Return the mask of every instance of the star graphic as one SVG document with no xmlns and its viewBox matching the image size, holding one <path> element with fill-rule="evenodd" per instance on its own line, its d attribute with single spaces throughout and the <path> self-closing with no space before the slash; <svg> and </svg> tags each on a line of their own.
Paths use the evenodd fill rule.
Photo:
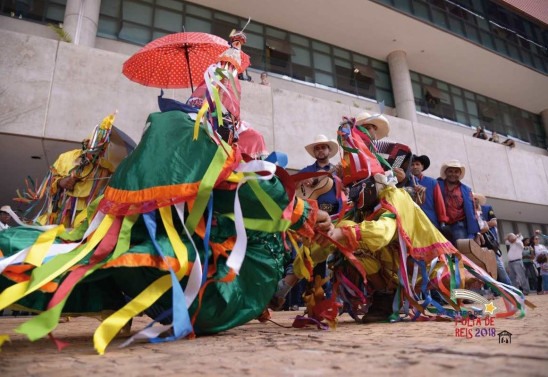
<svg viewBox="0 0 548 377">
<path fill-rule="evenodd" d="M 491 302 L 487 304 L 483 304 L 485 305 L 485 312 L 491 314 L 489 315 L 493 315 L 493 312 L 498 308 L 493 304 L 492 300 Z"/>
</svg>

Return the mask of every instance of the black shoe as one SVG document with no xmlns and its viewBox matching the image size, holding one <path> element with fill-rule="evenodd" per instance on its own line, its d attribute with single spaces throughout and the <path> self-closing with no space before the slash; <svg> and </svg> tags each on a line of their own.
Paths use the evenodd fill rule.
<svg viewBox="0 0 548 377">
<path fill-rule="evenodd" d="M 362 318 L 362 323 L 385 322 L 389 320 L 389 317 L 392 313 L 392 305 L 395 295 L 396 294 L 374 294 L 373 299 L 371 306 L 366 314 Z"/>
</svg>

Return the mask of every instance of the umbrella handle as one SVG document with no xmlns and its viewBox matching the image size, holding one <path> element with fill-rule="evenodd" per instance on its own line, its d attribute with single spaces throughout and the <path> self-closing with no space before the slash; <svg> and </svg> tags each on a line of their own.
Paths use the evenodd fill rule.
<svg viewBox="0 0 548 377">
<path fill-rule="evenodd" d="M 185 53 L 185 57 L 187 62 L 187 66 L 189 77 L 191 89 L 191 93 L 193 93 L 194 92 L 192 76 L 191 72 L 189 55 L 188 51 L 188 47 L 185 43 L 183 46 Z"/>
</svg>

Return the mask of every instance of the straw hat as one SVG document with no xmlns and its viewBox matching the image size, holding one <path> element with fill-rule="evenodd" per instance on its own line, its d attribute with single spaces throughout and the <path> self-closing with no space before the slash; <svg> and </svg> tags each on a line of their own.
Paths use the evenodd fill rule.
<svg viewBox="0 0 548 377">
<path fill-rule="evenodd" d="M 315 158 L 314 151 L 314 147 L 317 145 L 324 144 L 328 145 L 330 150 L 329 154 L 329 158 L 331 158 L 337 154 L 338 152 L 338 144 L 337 142 L 333 140 L 329 140 L 325 135 L 321 134 L 320 134 L 315 137 L 315 138 L 313 142 L 305 146 L 306 151 L 313 157 Z"/>
<path fill-rule="evenodd" d="M 486 198 L 483 194 L 477 193 L 473 193 L 474 200 L 475 199 L 477 199 L 480 205 L 482 205 L 482 206 L 486 204 Z"/>
<path fill-rule="evenodd" d="M 446 162 L 441 166 L 440 173 L 441 178 L 445 180 L 446 176 L 445 172 L 447 168 L 460 168 L 461 172 L 460 177 L 459 175 L 459 180 L 463 179 L 465 175 L 465 167 L 460 161 L 456 160 L 451 160 L 447 162 Z"/>
<path fill-rule="evenodd" d="M 430 165 L 430 160 L 428 156 L 424 155 L 419 156 L 415 155 L 412 156 L 412 161 L 419 161 L 423 166 L 423 171 L 427 170 Z"/>
<path fill-rule="evenodd" d="M 7 213 L 11 211 L 11 207 L 9 205 L 5 205 L 1 207 L 0 208 L 0 212 L 7 212 Z"/>
<path fill-rule="evenodd" d="M 388 119 L 383 115 L 372 115 L 366 111 L 359 113 L 356 117 L 356 125 L 360 125 L 371 124 L 375 125 L 377 128 L 376 134 L 377 138 L 375 139 L 379 140 L 389 135 L 390 128 Z"/>
</svg>

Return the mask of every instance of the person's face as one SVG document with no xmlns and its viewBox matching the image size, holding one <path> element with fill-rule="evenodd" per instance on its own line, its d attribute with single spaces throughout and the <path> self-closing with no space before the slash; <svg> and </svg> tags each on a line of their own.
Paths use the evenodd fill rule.
<svg viewBox="0 0 548 377">
<path fill-rule="evenodd" d="M 315 145 L 313 150 L 315 158 L 319 161 L 325 161 L 329 159 L 329 155 L 330 151 L 329 145 L 325 144 L 317 144 L 319 145 Z"/>
<path fill-rule="evenodd" d="M 376 140 L 377 138 L 377 137 L 376 133 L 378 128 L 376 125 L 372 124 L 365 124 L 364 126 L 368 131 L 370 135 L 371 139 Z"/>
<path fill-rule="evenodd" d="M 9 223 L 11 219 L 11 215 L 6 212 L 0 212 L 0 221 L 5 224 Z"/>
<path fill-rule="evenodd" d="M 533 239 L 534 244 L 537 245 L 539 244 L 539 237 L 535 236 Z"/>
<path fill-rule="evenodd" d="M 260 79 L 261 77 L 261 80 L 265 81 L 267 77 L 265 74 L 261 74 Z"/>
<path fill-rule="evenodd" d="M 445 172 L 446 176 L 446 181 L 450 183 L 455 183 L 459 182 L 459 179 L 461 174 L 461 170 L 460 168 L 448 167 Z"/>
<path fill-rule="evenodd" d="M 414 176 L 419 176 L 422 172 L 424 167 L 420 161 L 413 161 L 411 167 L 411 171 Z"/>
</svg>

